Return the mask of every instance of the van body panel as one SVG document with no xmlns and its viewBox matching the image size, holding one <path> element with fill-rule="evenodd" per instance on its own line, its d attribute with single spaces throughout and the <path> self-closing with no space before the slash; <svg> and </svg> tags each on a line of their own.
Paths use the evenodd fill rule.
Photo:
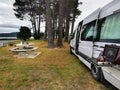
<svg viewBox="0 0 120 90">
<path fill-rule="evenodd" d="M 93 51 L 93 58 L 97 58 L 96 59 L 98 58 L 101 53 L 102 55 L 102 53 L 104 49 L 105 45 L 115 45 L 120 46 L 120 44 L 116 43 L 112 43 L 104 42 L 94 42 Z"/>
<path fill-rule="evenodd" d="M 92 57 L 93 48 L 92 48 L 93 46 L 93 42 L 87 41 L 89 42 L 85 41 L 81 41 L 79 44 L 79 46 L 78 51 L 83 54 L 89 57 L 89 58 L 93 58 Z"/>
<path fill-rule="evenodd" d="M 91 63 L 90 63 L 84 59 L 84 58 L 79 55 L 77 55 L 77 56 L 81 62 L 85 64 L 90 70 L 91 67 Z"/>
<path fill-rule="evenodd" d="M 70 46 L 72 49 L 76 49 L 75 48 L 76 44 L 75 46 L 76 42 L 75 44 L 76 39 L 76 35 L 77 31 L 74 31 L 74 35 L 73 39 L 70 40 Z"/>
<path fill-rule="evenodd" d="M 107 5 L 102 8 L 100 12 L 100 17 L 98 18 L 103 18 L 110 15 L 114 13 L 120 12 L 120 0 L 115 0 L 111 2 Z"/>
<path fill-rule="evenodd" d="M 120 21 L 119 23 L 120 15 L 120 0 L 115 0 L 113 1 L 107 5 L 100 9 L 98 9 L 94 12 L 84 19 L 81 27 L 79 31 L 80 35 L 76 29 L 74 38 L 70 41 L 70 46 L 73 48 L 72 51 L 80 60 L 82 62 L 91 70 L 93 69 L 92 66 L 94 65 L 98 68 L 100 68 L 100 72 L 104 73 L 103 74 L 103 77 L 109 82 L 117 88 L 120 89 L 120 65 L 116 65 L 111 63 L 111 62 L 105 60 L 105 63 L 99 61 L 99 55 L 100 57 L 103 53 L 105 46 L 105 45 L 109 45 L 120 46 L 120 40 L 119 33 L 120 35 L 119 27 Z M 89 29 L 91 30 L 93 25 L 94 29 L 93 27 L 93 34 L 92 39 L 87 39 L 91 32 L 89 33 Z M 110 24 L 106 24 L 111 27 L 109 27 L 107 30 L 104 26 L 104 29 L 100 29 L 109 21 Z M 95 32 L 97 32 L 96 37 L 97 38 L 94 38 Z M 113 23 L 114 25 L 111 24 L 113 19 L 114 19 Z M 84 38 L 84 33 L 87 36 L 85 37 Z M 105 20 L 109 20 L 107 21 L 105 23 Z M 87 29 L 87 25 L 89 26 Z M 89 34 L 87 35 L 88 32 Z M 76 38 L 77 35 L 77 40 Z M 114 32 L 114 36 L 113 34 Z M 77 53 L 76 51 L 77 49 Z M 105 35 L 107 36 L 104 36 Z"/>
<path fill-rule="evenodd" d="M 97 19 L 100 11 L 100 8 L 99 8 L 87 17 L 84 19 L 83 24 L 84 25 L 88 23 Z"/>
<path fill-rule="evenodd" d="M 116 87 L 120 89 L 120 71 L 115 68 L 111 67 L 102 67 L 103 74 L 105 79 L 115 86 Z"/>
</svg>

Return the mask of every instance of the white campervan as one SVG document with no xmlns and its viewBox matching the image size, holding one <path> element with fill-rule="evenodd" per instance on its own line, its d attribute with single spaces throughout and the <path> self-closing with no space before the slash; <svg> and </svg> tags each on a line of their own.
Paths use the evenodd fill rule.
<svg viewBox="0 0 120 90">
<path fill-rule="evenodd" d="M 97 80 L 101 80 L 101 82 L 104 78 L 106 80 L 119 89 L 120 89 L 120 0 L 115 0 L 113 1 L 102 8 L 98 9 L 94 12 L 79 23 L 77 28 L 76 28 L 70 42 L 70 49 L 71 53 L 74 53 L 91 71 L 93 77 Z"/>
</svg>

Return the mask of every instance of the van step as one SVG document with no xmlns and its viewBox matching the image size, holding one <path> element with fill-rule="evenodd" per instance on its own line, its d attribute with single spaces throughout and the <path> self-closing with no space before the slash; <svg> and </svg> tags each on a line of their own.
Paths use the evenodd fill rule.
<svg viewBox="0 0 120 90">
<path fill-rule="evenodd" d="M 99 67 L 104 66 L 112 66 L 112 63 L 110 62 L 104 61 L 106 62 L 102 62 L 95 60 L 91 60 L 91 62 Z"/>
</svg>

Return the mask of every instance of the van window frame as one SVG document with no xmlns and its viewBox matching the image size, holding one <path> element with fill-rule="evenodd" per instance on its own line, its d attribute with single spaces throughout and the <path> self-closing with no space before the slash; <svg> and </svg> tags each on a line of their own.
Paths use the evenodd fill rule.
<svg viewBox="0 0 120 90">
<path fill-rule="evenodd" d="M 99 35 L 99 41 L 101 42 L 114 43 L 120 43 L 120 39 L 106 39 L 108 38 L 104 39 L 101 39 L 102 29 L 102 24 L 104 24 L 106 19 L 110 17 L 119 13 L 120 15 L 120 12 L 116 12 L 118 13 L 115 13 L 104 18 L 100 20 L 99 19 L 100 24 L 98 26 L 100 30 L 98 31 L 100 32 Z"/>
<path fill-rule="evenodd" d="M 76 29 L 71 36 L 70 40 L 71 40 L 75 38 L 75 35 Z"/>
<path fill-rule="evenodd" d="M 93 41 L 94 39 L 96 39 L 97 36 L 97 34 L 96 34 L 96 37 L 94 38 L 94 34 L 93 33 L 94 32 L 95 26 L 96 25 L 96 20 L 89 23 L 88 23 L 82 26 L 82 28 L 83 30 L 81 34 L 81 39 L 82 41 Z M 93 32 L 92 33 L 91 36 L 89 36 L 89 38 L 88 37 L 87 38 L 86 37 L 87 35 L 84 36 L 84 35 L 87 32 L 87 27 L 91 26 L 90 27 L 93 26 Z M 90 29 L 88 30 L 89 33 Z M 88 34 L 88 33 L 87 34 Z M 85 39 L 86 38 L 86 39 Z"/>
</svg>

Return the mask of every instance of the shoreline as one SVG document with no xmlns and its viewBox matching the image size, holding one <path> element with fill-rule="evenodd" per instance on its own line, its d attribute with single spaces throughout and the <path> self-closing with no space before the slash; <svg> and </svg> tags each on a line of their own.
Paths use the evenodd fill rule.
<svg viewBox="0 0 120 90">
<path fill-rule="evenodd" d="M 16 41 L 18 39 L 0 39 L 0 47 L 7 46 L 8 44 L 8 43 Z"/>
<path fill-rule="evenodd" d="M 15 37 L 0 37 L 0 41 L 5 40 L 17 40 L 17 38 Z"/>
</svg>

